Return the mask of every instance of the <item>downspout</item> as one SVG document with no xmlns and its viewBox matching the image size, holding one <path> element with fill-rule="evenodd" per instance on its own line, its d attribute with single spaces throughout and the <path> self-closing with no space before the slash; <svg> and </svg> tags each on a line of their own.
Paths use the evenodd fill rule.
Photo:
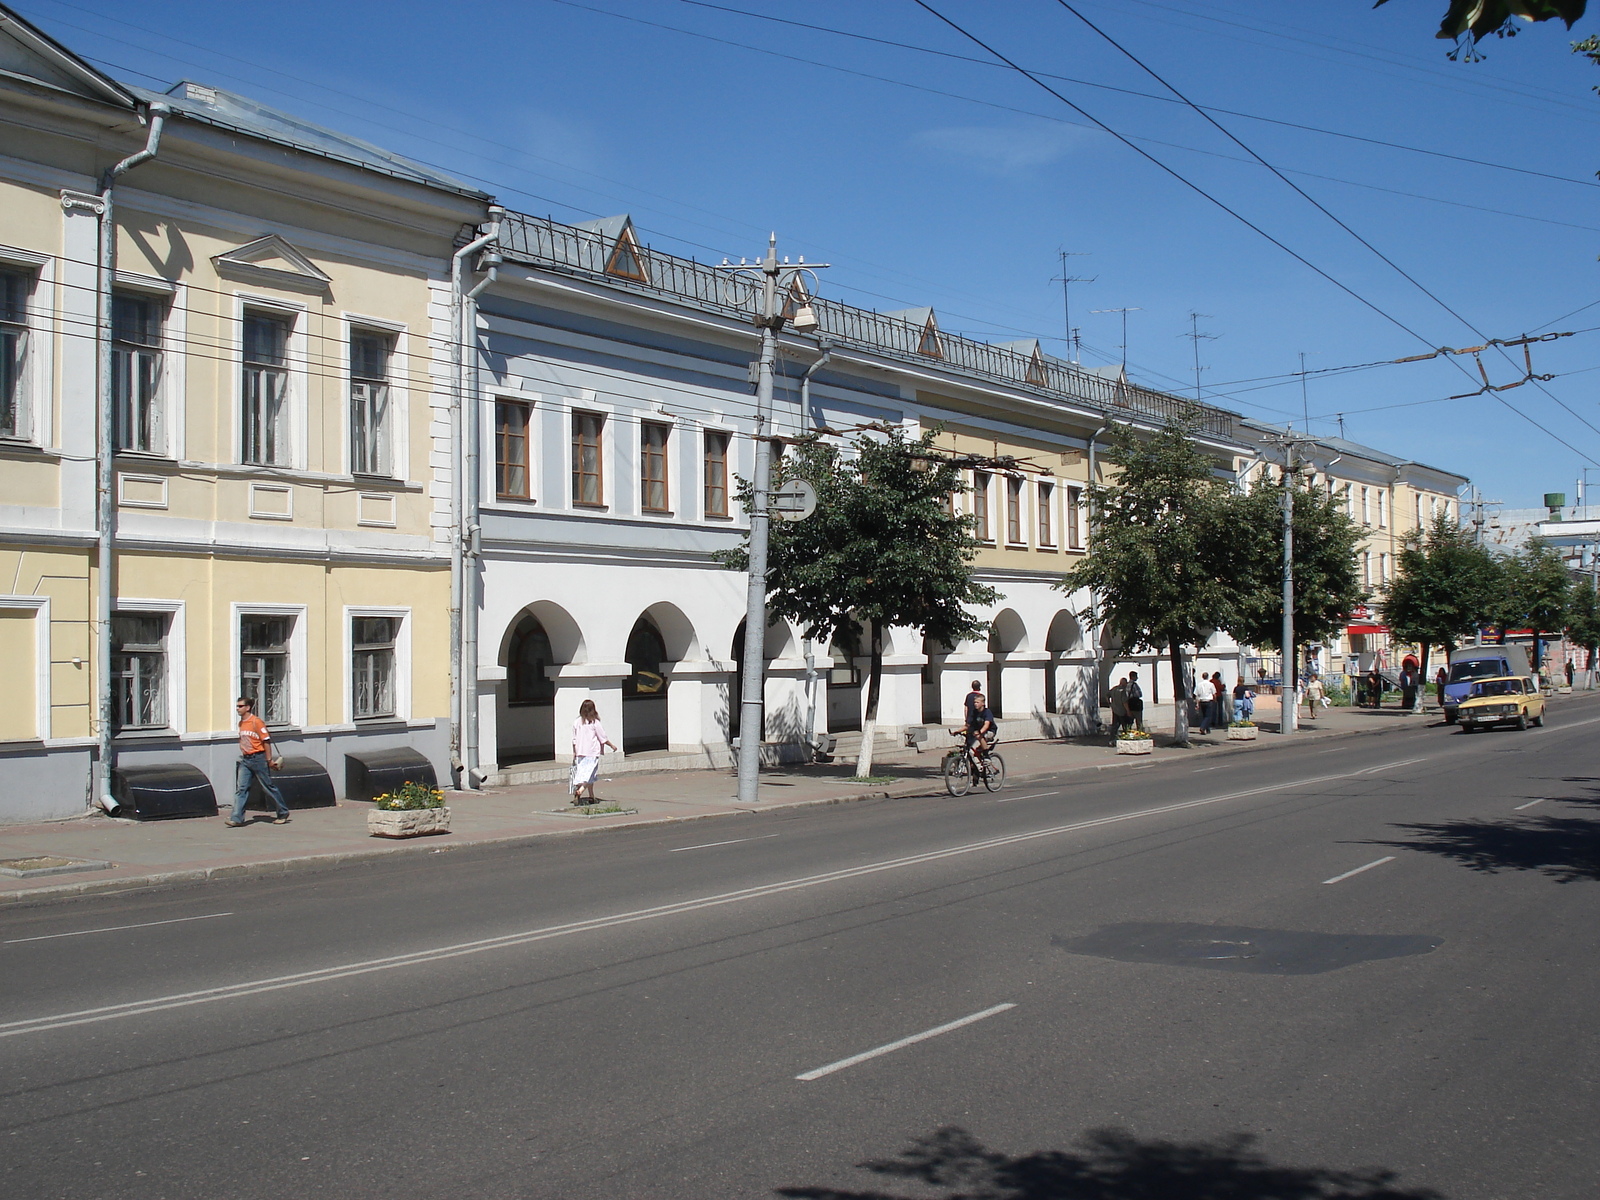
<svg viewBox="0 0 1600 1200">
<path fill-rule="evenodd" d="M 466 316 L 472 301 L 492 277 L 493 273 L 467 294 L 462 290 L 465 265 L 470 257 L 498 240 L 504 209 L 495 204 L 488 207 L 489 230 L 454 252 L 451 261 L 451 288 L 452 398 L 450 412 L 451 459 L 450 652 L 451 710 L 451 762 L 457 788 L 471 788 L 473 779 L 467 759 L 466 724 L 476 704 L 476 658 L 466 658 L 467 612 L 471 610 L 475 644 L 476 594 L 468 595 L 466 573 L 468 540 L 474 538 L 477 530 L 476 478 L 467 472 L 476 468 L 477 450 L 475 436 L 469 447 L 468 434 L 476 432 L 476 346 L 473 338 L 472 405 L 467 406 L 467 344 L 469 329 Z"/>
<path fill-rule="evenodd" d="M 497 246 L 486 251 L 478 266 L 488 268 L 484 276 L 465 296 L 464 320 L 471 356 L 467 402 L 463 410 L 466 463 L 464 478 L 467 520 L 464 566 L 466 585 L 462 622 L 464 663 L 472 675 L 463 696 L 463 784 L 474 789 L 481 780 L 477 696 L 479 566 L 482 552 L 481 527 L 481 436 L 483 409 L 481 390 L 481 357 L 476 348 L 477 297 L 498 278 L 498 266 L 502 259 Z M 492 213 L 489 237 L 499 240 L 500 220 Z"/>
<path fill-rule="evenodd" d="M 804 653 L 807 702 L 806 735 L 807 742 L 815 748 L 826 739 L 819 739 L 815 728 L 817 679 L 812 638 L 806 637 L 804 641 Z M 832 342 L 824 337 L 818 337 L 818 344 L 821 354 L 802 374 L 800 384 L 800 407 L 803 421 L 808 420 L 816 430 L 824 429 L 824 422 L 811 418 L 810 385 L 812 377 L 832 358 Z"/>
<path fill-rule="evenodd" d="M 1093 724 L 1097 731 L 1100 726 L 1101 697 L 1104 691 L 1101 635 L 1096 594 L 1090 589 L 1090 612 L 1094 697 L 1091 713 Z M 1093 489 L 1096 483 L 1096 441 L 1112 424 L 1108 421 L 1095 430 L 1088 440 L 1087 453 L 1087 480 L 1088 492 L 1086 549 L 1093 542 L 1095 508 L 1093 496 Z"/>
<path fill-rule="evenodd" d="M 170 106 L 156 101 L 146 107 L 148 130 L 145 149 L 121 160 L 103 174 L 100 181 L 97 259 L 96 374 L 98 439 L 97 444 L 97 564 L 95 645 L 98 722 L 98 750 L 93 794 L 104 811 L 113 812 L 118 806 L 111 793 L 113 754 L 112 619 L 114 588 L 115 501 L 114 496 L 115 417 L 112 390 L 112 298 L 116 269 L 116 234 L 112 189 L 123 174 L 156 157 Z"/>
<path fill-rule="evenodd" d="M 814 374 L 830 361 L 832 354 L 832 342 L 824 337 L 818 337 L 818 344 L 822 355 L 808 367 L 801 377 L 800 388 L 800 404 L 803 420 L 811 417 L 810 394 L 810 383 Z M 812 418 L 811 423 L 819 431 L 825 423 Z"/>
</svg>

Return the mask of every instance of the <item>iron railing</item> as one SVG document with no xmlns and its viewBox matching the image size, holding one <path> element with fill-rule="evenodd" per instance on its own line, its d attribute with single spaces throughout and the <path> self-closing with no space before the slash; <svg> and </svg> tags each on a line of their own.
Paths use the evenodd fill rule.
<svg viewBox="0 0 1600 1200">
<path fill-rule="evenodd" d="M 811 300 L 820 324 L 817 332 L 834 341 L 925 366 L 936 362 L 960 372 L 1018 387 L 1051 398 L 1088 406 L 1113 416 L 1120 412 L 1157 419 L 1192 422 L 1198 431 L 1236 441 L 1236 414 L 1185 398 L 1098 375 L 1062 361 L 939 331 L 932 345 L 925 327 L 899 318 L 818 297 Z M 759 287 L 751 278 L 641 246 L 633 249 L 642 279 L 606 270 L 616 245 L 613 237 L 543 218 L 509 212 L 501 225 L 501 252 L 510 260 L 605 281 L 606 285 L 653 296 L 667 295 L 699 308 L 750 321 L 758 311 Z"/>
</svg>

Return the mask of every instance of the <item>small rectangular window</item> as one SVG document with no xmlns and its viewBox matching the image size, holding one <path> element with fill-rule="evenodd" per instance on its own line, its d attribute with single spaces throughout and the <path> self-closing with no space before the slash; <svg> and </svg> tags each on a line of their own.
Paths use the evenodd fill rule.
<svg viewBox="0 0 1600 1200">
<path fill-rule="evenodd" d="M 1066 509 L 1065 516 L 1067 535 L 1067 546 L 1071 549 L 1083 549 L 1081 522 L 1081 501 L 1082 489 L 1075 487 L 1069 487 L 1066 492 L 1065 503 Z"/>
<path fill-rule="evenodd" d="M 117 613 L 112 616 L 112 650 L 113 730 L 168 728 L 167 703 L 167 636 L 170 618 L 167 614 L 135 613 Z"/>
<path fill-rule="evenodd" d="M 668 483 L 668 450 L 670 427 L 662 424 L 646 422 L 641 424 L 641 508 L 647 512 L 666 512 L 670 510 Z"/>
<path fill-rule="evenodd" d="M 528 402 L 502 399 L 495 402 L 495 465 L 496 495 L 501 498 L 526 499 L 531 497 L 530 465 L 530 434 L 532 406 Z"/>
<path fill-rule="evenodd" d="M 395 659 L 399 617 L 354 617 L 352 621 L 352 712 L 356 719 L 391 717 L 395 716 Z"/>
<path fill-rule="evenodd" d="M 28 350 L 27 308 L 33 285 L 32 276 L 13 271 L 0 271 L 0 437 L 23 438 L 29 435 L 26 389 Z"/>
<path fill-rule="evenodd" d="M 254 713 L 269 725 L 286 725 L 291 722 L 289 645 L 295 619 L 288 615 L 245 615 L 240 618 L 240 694 L 255 701 Z"/>
<path fill-rule="evenodd" d="M 1387 493 L 1383 490 L 1379 490 L 1376 497 L 1377 515 L 1377 524 L 1379 528 L 1387 528 L 1387 506 L 1386 499 Z"/>
<path fill-rule="evenodd" d="M 1360 490 L 1360 518 L 1363 525 L 1370 526 L 1371 522 L 1370 501 L 1370 492 L 1368 487 L 1363 486 Z"/>
<path fill-rule="evenodd" d="M 1054 484 L 1041 481 L 1038 485 L 1037 499 L 1039 511 L 1039 545 L 1044 548 L 1054 547 L 1053 509 L 1055 493 Z"/>
<path fill-rule="evenodd" d="M 356 329 L 350 335 L 350 469 L 353 474 L 393 476 L 389 374 L 395 339 L 389 334 Z"/>
<path fill-rule="evenodd" d="M 575 412 L 572 418 L 572 500 L 575 505 L 590 506 L 601 506 L 604 502 L 602 459 L 604 417 L 598 414 Z"/>
<path fill-rule="evenodd" d="M 973 471 L 973 514 L 976 538 L 984 542 L 992 541 L 989 514 L 989 496 L 990 474 L 980 471 Z"/>
<path fill-rule="evenodd" d="M 288 430 L 288 350 L 291 322 L 283 317 L 247 311 L 243 320 L 242 438 L 240 455 L 242 462 L 267 465 L 288 463 L 289 459 Z"/>
<path fill-rule="evenodd" d="M 1012 545 L 1025 544 L 1022 510 L 1023 506 L 1023 479 L 1008 475 L 1006 483 L 1007 540 Z"/>
<path fill-rule="evenodd" d="M 705 516 L 724 518 L 729 516 L 729 493 L 728 460 L 730 435 L 724 432 L 706 431 L 704 443 L 704 498 Z"/>
<path fill-rule="evenodd" d="M 164 448 L 163 415 L 161 406 L 162 348 L 165 303 L 154 297 L 114 292 L 112 306 L 112 388 L 114 412 L 115 444 L 117 449 L 159 454 Z"/>
</svg>

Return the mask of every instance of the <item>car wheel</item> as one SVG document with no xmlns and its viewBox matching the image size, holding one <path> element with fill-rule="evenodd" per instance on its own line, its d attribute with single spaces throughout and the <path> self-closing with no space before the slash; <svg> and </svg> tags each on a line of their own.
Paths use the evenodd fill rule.
<svg viewBox="0 0 1600 1200">
<path fill-rule="evenodd" d="M 1452 710 L 1447 709 L 1444 713 L 1444 720 L 1447 725 L 1457 723 L 1457 714 Z"/>
<path fill-rule="evenodd" d="M 1472 724 L 1463 722 L 1461 728 L 1461 734 L 1471 734 L 1475 732 L 1475 728 Z"/>
<path fill-rule="evenodd" d="M 1544 715 L 1542 711 L 1533 719 L 1533 724 L 1537 727 L 1543 727 L 1544 723 Z"/>
<path fill-rule="evenodd" d="M 1516 727 L 1519 731 L 1526 731 L 1529 727 L 1529 722 L 1526 713 L 1522 712 L 1518 716 L 1515 723 Z"/>
</svg>

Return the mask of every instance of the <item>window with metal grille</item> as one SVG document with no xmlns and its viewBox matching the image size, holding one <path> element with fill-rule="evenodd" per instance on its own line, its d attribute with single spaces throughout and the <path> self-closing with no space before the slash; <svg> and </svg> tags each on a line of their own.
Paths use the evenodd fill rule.
<svg viewBox="0 0 1600 1200">
<path fill-rule="evenodd" d="M 287 353 L 291 322 L 284 317 L 247 311 L 243 320 L 242 413 L 241 462 L 263 464 L 287 463 L 289 459 L 288 428 L 288 384 Z"/>
<path fill-rule="evenodd" d="M 668 483 L 668 448 L 670 429 L 668 425 L 646 422 L 641 427 L 641 508 L 648 512 L 666 512 L 670 510 Z"/>
<path fill-rule="evenodd" d="M 528 401 L 496 400 L 496 447 L 495 451 L 496 493 L 499 498 L 530 499 L 529 444 L 532 405 Z"/>
<path fill-rule="evenodd" d="M 350 469 L 353 474 L 391 476 L 394 472 L 390 447 L 391 435 L 389 372 L 394 340 L 390 334 L 365 330 L 354 330 L 350 337 Z"/>
<path fill-rule="evenodd" d="M 992 541 L 989 516 L 989 493 L 990 477 L 988 473 L 976 470 L 973 475 L 973 514 L 976 537 L 982 541 Z"/>
<path fill-rule="evenodd" d="M 116 449 L 158 454 L 165 449 L 161 405 L 162 347 L 165 301 L 138 294 L 114 293 L 112 304 L 112 392 Z"/>
<path fill-rule="evenodd" d="M 1041 481 L 1038 485 L 1037 499 L 1039 512 L 1039 543 L 1041 547 L 1054 547 L 1053 510 L 1055 489 L 1053 484 Z"/>
<path fill-rule="evenodd" d="M 240 694 L 255 701 L 254 713 L 269 725 L 288 725 L 292 720 L 290 693 L 290 640 L 294 626 L 294 617 L 287 615 L 245 615 L 240 618 Z"/>
<path fill-rule="evenodd" d="M 728 486 L 728 457 L 730 437 L 726 432 L 706 431 L 704 443 L 704 498 L 705 516 L 723 518 L 729 517 Z"/>
<path fill-rule="evenodd" d="M 1082 488 L 1070 487 L 1066 489 L 1065 504 L 1065 518 L 1068 549 L 1083 549 L 1081 519 L 1081 504 Z"/>
<path fill-rule="evenodd" d="M 599 414 L 575 412 L 572 419 L 572 496 L 574 505 L 601 506 L 604 502 L 602 456 L 604 417 Z"/>
<path fill-rule="evenodd" d="M 112 616 L 112 652 L 113 730 L 154 729 L 167 728 L 167 638 L 170 616 L 158 613 L 117 613 Z"/>
<path fill-rule="evenodd" d="M 400 619 L 396 617 L 354 617 L 352 621 L 352 710 L 355 719 L 395 716 L 395 670 L 396 642 Z"/>
<path fill-rule="evenodd" d="M 1007 540 L 1009 544 L 1025 544 L 1024 524 L 1022 515 L 1024 481 L 1016 477 L 1006 477 Z"/>
<path fill-rule="evenodd" d="M 33 283 L 32 276 L 14 271 L 0 272 L 0 437 L 28 437 L 28 414 L 25 391 L 28 344 L 27 309 Z"/>
</svg>

